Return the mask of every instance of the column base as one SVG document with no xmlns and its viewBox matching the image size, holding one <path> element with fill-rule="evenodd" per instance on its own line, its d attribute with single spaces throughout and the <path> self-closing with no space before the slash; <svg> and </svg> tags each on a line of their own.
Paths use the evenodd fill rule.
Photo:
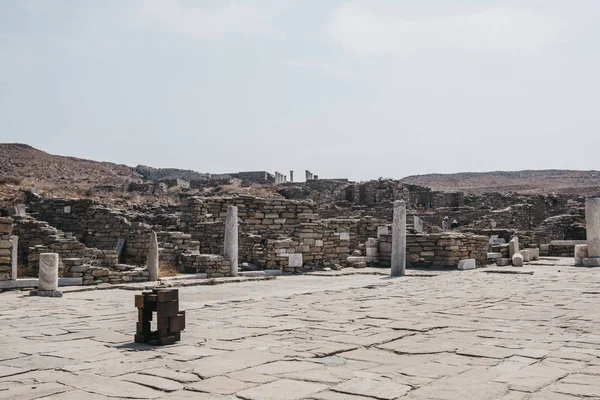
<svg viewBox="0 0 600 400">
<path fill-rule="evenodd" d="M 600 267 L 600 257 L 594 257 L 590 258 L 583 258 L 582 262 L 584 267 Z"/>
<path fill-rule="evenodd" d="M 51 297 L 61 297 L 63 296 L 62 292 L 55 290 L 33 290 L 29 292 L 30 296 Z"/>
</svg>

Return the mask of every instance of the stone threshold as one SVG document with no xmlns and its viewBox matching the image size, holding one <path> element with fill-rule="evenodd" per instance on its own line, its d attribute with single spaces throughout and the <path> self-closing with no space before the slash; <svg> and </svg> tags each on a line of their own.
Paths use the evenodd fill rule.
<svg viewBox="0 0 600 400">
<path fill-rule="evenodd" d="M 194 279 L 190 278 L 184 279 L 170 279 L 165 281 L 151 282 L 128 283 L 120 284 L 104 284 L 85 286 L 79 286 L 67 287 L 63 289 L 63 293 L 69 293 L 99 290 L 107 290 L 116 289 L 137 291 L 144 290 L 150 290 L 156 288 L 168 288 L 185 287 L 207 285 L 214 285 L 232 283 L 237 283 L 270 280 L 277 279 L 273 276 L 267 276 L 263 277 L 232 277 L 201 279 Z"/>
<path fill-rule="evenodd" d="M 38 278 L 23 278 L 21 279 L 12 280 L 4 281 L 0 281 L 0 290 L 7 289 L 38 288 Z M 58 278 L 58 287 L 69 286 L 75 286 L 83 284 L 83 278 Z"/>
</svg>

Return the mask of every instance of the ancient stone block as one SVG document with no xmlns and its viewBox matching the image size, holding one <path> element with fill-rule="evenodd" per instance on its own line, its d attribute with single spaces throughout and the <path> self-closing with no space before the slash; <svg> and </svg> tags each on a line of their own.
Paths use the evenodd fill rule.
<svg viewBox="0 0 600 400">
<path fill-rule="evenodd" d="M 523 256 L 519 253 L 517 253 L 512 256 L 512 262 L 513 266 L 518 267 L 522 267 L 523 265 Z"/>
<path fill-rule="evenodd" d="M 460 260 L 457 269 L 460 270 L 465 270 L 476 269 L 476 263 L 474 259 L 463 259 L 465 260 Z"/>
</svg>

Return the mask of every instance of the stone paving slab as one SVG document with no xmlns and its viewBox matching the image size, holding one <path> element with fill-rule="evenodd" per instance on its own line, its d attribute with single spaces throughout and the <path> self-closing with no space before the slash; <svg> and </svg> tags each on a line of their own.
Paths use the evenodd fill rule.
<svg viewBox="0 0 600 400">
<path fill-rule="evenodd" d="M 528 265 L 533 274 L 484 273 L 485 269 L 469 271 L 413 271 L 411 276 L 391 279 L 384 275 L 330 271 L 334 276 L 281 276 L 275 280 L 239 281 L 235 284 L 180 287 L 180 309 L 186 310 L 186 327 L 181 341 L 172 346 L 154 347 L 132 343 L 137 315 L 131 290 L 66 291 L 64 298 L 48 299 L 33 298 L 19 292 L 0 293 L 0 399 L 140 399 L 261 400 L 270 399 L 343 400 L 452 399 L 555 400 L 600 399 L 600 270 L 572 267 L 572 259 L 542 259 L 544 265 Z"/>
</svg>

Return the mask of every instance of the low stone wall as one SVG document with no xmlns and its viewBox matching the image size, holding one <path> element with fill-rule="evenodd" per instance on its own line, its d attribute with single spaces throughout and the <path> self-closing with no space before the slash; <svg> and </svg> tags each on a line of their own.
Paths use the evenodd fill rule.
<svg viewBox="0 0 600 400">
<path fill-rule="evenodd" d="M 571 241 L 569 240 L 563 241 L 557 240 L 559 241 L 554 241 L 549 244 L 544 244 L 540 245 L 540 256 L 561 257 L 574 257 L 575 254 L 574 247 L 577 244 L 586 244 L 586 241 L 577 241 L 575 240 Z"/>
<path fill-rule="evenodd" d="M 459 261 L 463 259 L 475 259 L 477 265 L 481 266 L 487 264 L 487 255 L 489 238 L 485 236 L 455 233 L 444 233 L 440 234 L 423 234 L 407 235 L 406 245 L 407 259 L 407 265 L 412 266 L 433 266 L 454 267 L 458 266 Z M 391 262 L 392 235 L 381 235 L 379 239 L 379 264 L 389 266 Z"/>
<path fill-rule="evenodd" d="M 183 268 L 183 272 L 188 273 L 206 273 L 208 278 L 226 277 L 231 275 L 231 261 L 222 256 L 209 254 L 181 254 L 181 260 Z"/>
<path fill-rule="evenodd" d="M 62 274 L 66 277 L 77 278 L 81 277 L 83 281 L 83 285 L 91 285 L 104 283 L 117 284 L 132 282 L 143 282 L 148 281 L 149 274 L 145 268 L 118 264 L 111 268 L 100 267 L 85 263 L 83 259 L 79 258 L 66 258 L 62 260 L 64 266 L 65 272 Z"/>
<path fill-rule="evenodd" d="M 28 218 L 16 217 L 14 233 L 19 237 L 18 247 L 19 255 L 19 263 L 26 266 L 25 272 L 27 276 L 34 277 L 38 277 L 39 261 L 39 254 L 47 252 L 55 253 L 59 253 L 59 276 L 63 276 L 69 270 L 64 268 L 63 259 L 70 258 L 79 258 L 88 263 L 93 263 L 100 267 L 111 267 L 118 263 L 116 250 L 100 250 L 96 248 L 89 248 L 72 236 L 65 235 L 62 231 L 52 227 L 46 222 Z"/>
<path fill-rule="evenodd" d="M 271 199 L 257 198 L 250 196 L 242 196 L 238 197 L 222 197 L 208 198 L 190 197 L 181 201 L 181 230 L 191 234 L 193 238 L 201 242 L 201 249 L 204 253 L 202 238 L 203 223 L 225 220 L 228 205 L 234 205 L 238 207 L 238 217 L 240 221 L 240 232 L 258 234 L 266 238 L 276 238 L 282 235 L 291 235 L 295 226 L 301 222 L 300 215 L 315 212 L 316 206 L 313 202 L 279 199 Z"/>
<path fill-rule="evenodd" d="M 12 249 L 13 245 L 12 241 L 13 225 L 12 226 L 13 220 L 10 218 L 0 217 L 0 281 L 9 280 L 11 279 L 12 263 Z"/>
</svg>

